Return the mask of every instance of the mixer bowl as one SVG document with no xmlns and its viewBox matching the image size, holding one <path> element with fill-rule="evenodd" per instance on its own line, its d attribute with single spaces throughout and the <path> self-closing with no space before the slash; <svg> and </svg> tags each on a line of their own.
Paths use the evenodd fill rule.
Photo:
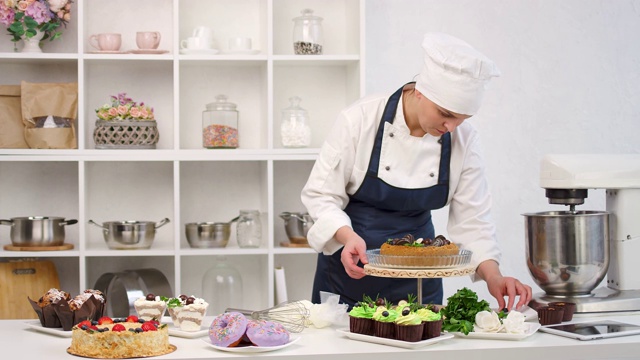
<svg viewBox="0 0 640 360">
<path fill-rule="evenodd" d="M 609 213 L 596 211 L 551 211 L 545 212 L 523 214 L 525 221 L 526 254 L 529 271 L 534 280 L 548 295 L 557 296 L 587 296 L 595 289 L 605 276 L 609 266 L 609 243 L 610 239 L 609 222 Z"/>
</svg>

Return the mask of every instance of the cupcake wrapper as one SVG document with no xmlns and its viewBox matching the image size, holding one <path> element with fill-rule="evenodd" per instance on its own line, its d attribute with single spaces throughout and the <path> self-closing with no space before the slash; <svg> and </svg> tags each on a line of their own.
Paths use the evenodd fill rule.
<svg viewBox="0 0 640 360">
<path fill-rule="evenodd" d="M 422 340 L 422 338 L 424 327 L 422 323 L 418 325 L 396 325 L 396 339 L 399 340 L 411 342 L 417 342 Z"/>
<path fill-rule="evenodd" d="M 552 302 L 548 304 L 549 306 L 558 308 L 562 308 L 563 312 L 563 316 L 562 321 L 571 321 L 575 312 L 577 306 L 575 303 L 567 302 Z"/>
<path fill-rule="evenodd" d="M 558 324 L 562 322 L 564 312 L 562 308 L 558 307 L 544 307 L 537 310 L 539 323 L 542 325 L 547 325 Z"/>
<path fill-rule="evenodd" d="M 395 339 L 396 333 L 396 327 L 395 323 L 391 322 L 382 322 L 374 320 L 374 336 L 384 338 Z"/>
<path fill-rule="evenodd" d="M 367 335 L 374 335 L 374 322 L 372 319 L 358 318 L 350 317 L 350 332 Z"/>
<path fill-rule="evenodd" d="M 49 328 L 57 328 L 61 327 L 60 321 L 52 305 L 48 305 L 41 308 L 36 301 L 34 301 L 28 297 L 28 299 L 32 307 L 37 314 L 42 326 Z"/>
<path fill-rule="evenodd" d="M 441 331 L 443 323 L 443 320 L 440 320 L 436 321 L 429 321 L 423 322 L 424 327 L 423 332 L 422 340 L 424 340 L 438 337 L 441 335 Z"/>
<path fill-rule="evenodd" d="M 64 301 L 58 302 L 54 307 L 62 326 L 65 331 L 70 331 L 73 326 L 84 320 L 95 320 L 97 310 L 95 302 L 88 300 L 79 308 L 74 311 L 70 308 L 68 303 Z M 101 313 L 98 318 L 102 316 Z"/>
</svg>

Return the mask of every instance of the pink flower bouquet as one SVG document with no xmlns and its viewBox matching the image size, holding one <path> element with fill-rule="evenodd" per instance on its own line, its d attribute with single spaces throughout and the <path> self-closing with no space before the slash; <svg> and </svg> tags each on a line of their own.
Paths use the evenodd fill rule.
<svg viewBox="0 0 640 360">
<path fill-rule="evenodd" d="M 66 27 L 66 25 L 71 18 L 71 8 L 72 0 L 0 0 L 0 23 L 8 27 L 8 30 L 13 42 L 18 42 L 23 37 L 30 38 L 35 37 L 39 31 L 44 34 L 42 40 L 48 39 L 53 40 L 59 38 L 62 34 L 58 30 L 62 24 Z"/>
<path fill-rule="evenodd" d="M 126 93 L 120 93 L 116 96 L 111 96 L 111 103 L 108 103 L 95 110 L 99 119 L 110 121 L 127 120 L 149 121 L 154 119 L 153 108 L 147 106 L 142 102 L 138 104 L 126 96 Z"/>
</svg>

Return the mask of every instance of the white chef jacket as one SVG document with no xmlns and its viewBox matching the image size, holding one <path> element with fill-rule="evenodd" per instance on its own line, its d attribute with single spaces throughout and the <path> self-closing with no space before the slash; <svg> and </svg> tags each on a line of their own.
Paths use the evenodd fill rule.
<svg viewBox="0 0 640 360">
<path fill-rule="evenodd" d="M 377 130 L 388 98 L 387 94 L 362 98 L 341 112 L 322 148 L 308 180 L 301 193 L 301 199 L 314 222 L 307 235 L 310 246 L 318 252 L 331 255 L 344 246 L 334 239 L 335 232 L 342 226 L 351 226 L 351 220 L 344 211 L 349 201 L 349 196 L 355 193 L 362 183 L 368 168 Z M 495 228 L 490 218 L 491 199 L 484 173 L 478 134 L 469 121 L 464 121 L 451 135 L 451 155 L 448 203 L 449 213 L 447 229 L 449 239 L 463 248 L 473 252 L 471 264 L 477 267 L 483 261 L 492 259 L 499 263 L 501 256 L 495 234 Z M 390 185 L 405 188 L 423 188 L 435 185 L 438 179 L 440 152 L 439 138 L 428 134 L 420 138 L 411 136 L 403 115 L 402 99 L 400 99 L 393 124 L 385 123 L 385 135 L 393 132 L 395 136 L 383 136 L 378 176 Z"/>
</svg>

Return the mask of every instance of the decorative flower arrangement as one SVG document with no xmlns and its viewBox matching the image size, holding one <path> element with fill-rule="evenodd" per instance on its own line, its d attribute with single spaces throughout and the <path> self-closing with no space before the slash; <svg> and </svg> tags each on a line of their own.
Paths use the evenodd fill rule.
<svg viewBox="0 0 640 360">
<path fill-rule="evenodd" d="M 116 96 L 111 96 L 111 103 L 108 103 L 95 110 L 98 117 L 100 119 L 108 121 L 115 121 L 130 120 L 147 121 L 154 120 L 153 108 L 147 106 L 142 102 L 138 104 L 130 98 L 126 96 L 126 93 L 120 93 Z"/>
<path fill-rule="evenodd" d="M 71 8 L 72 0 L 0 0 L 0 23 L 8 27 L 8 30 L 13 42 L 18 42 L 23 37 L 30 38 L 35 37 L 39 31 L 44 34 L 42 40 L 48 39 L 53 40 L 58 38 L 63 34 L 58 30 L 62 24 L 65 28 L 71 17 Z"/>
</svg>

